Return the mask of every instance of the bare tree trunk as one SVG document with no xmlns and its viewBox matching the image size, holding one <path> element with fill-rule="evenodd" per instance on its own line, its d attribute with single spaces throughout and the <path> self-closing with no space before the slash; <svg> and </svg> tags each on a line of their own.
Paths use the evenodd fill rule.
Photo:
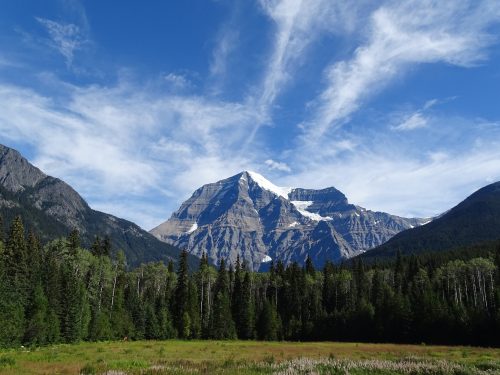
<svg viewBox="0 0 500 375">
<path fill-rule="evenodd" d="M 116 286 L 118 273 L 118 265 L 116 265 L 115 272 L 115 274 L 113 282 L 112 296 L 111 301 L 110 312 L 109 316 L 110 320 L 111 320 L 113 308 L 114 306 L 114 302 Z"/>
</svg>

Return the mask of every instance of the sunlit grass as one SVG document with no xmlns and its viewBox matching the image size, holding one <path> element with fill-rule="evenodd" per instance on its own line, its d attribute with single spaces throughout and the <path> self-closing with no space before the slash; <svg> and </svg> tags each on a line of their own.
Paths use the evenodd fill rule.
<svg viewBox="0 0 500 375">
<path fill-rule="evenodd" d="M 191 373 L 218 374 L 366 374 L 469 374 L 500 374 L 500 349 L 414 345 L 376 344 L 319 342 L 314 343 L 270 342 L 240 341 L 188 341 L 170 340 L 164 341 L 114 342 L 84 343 L 69 345 L 59 345 L 32 349 L 24 348 L 0 351 L 0 373 L 5 374 L 104 374 L 187 374 Z"/>
</svg>

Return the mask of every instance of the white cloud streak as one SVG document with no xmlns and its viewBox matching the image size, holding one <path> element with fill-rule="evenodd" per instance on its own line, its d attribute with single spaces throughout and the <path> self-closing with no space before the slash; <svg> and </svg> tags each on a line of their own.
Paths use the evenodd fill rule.
<svg viewBox="0 0 500 375">
<path fill-rule="evenodd" d="M 156 196 L 157 200 L 167 200 L 165 196 L 170 196 L 170 206 L 165 205 L 162 217 L 155 217 L 157 223 L 163 220 L 179 201 L 202 184 L 226 177 L 230 173 L 236 173 L 252 164 L 252 159 L 237 156 L 240 147 L 257 118 L 253 110 L 237 103 L 214 101 L 195 96 L 158 95 L 143 91 L 136 86 L 123 84 L 112 88 L 99 86 L 79 87 L 69 86 L 66 93 L 68 100 L 58 102 L 32 90 L 6 85 L 0 85 L 0 99 L 4 105 L 0 115 L 0 142 L 7 144 L 29 144 L 35 151 L 35 164 L 51 175 L 64 178 L 88 199 L 98 207 L 104 207 L 122 197 L 131 200 Z M 124 217 L 136 220 L 143 225 L 148 225 L 152 220 L 145 221 L 147 204 L 141 212 L 131 212 Z"/>
<path fill-rule="evenodd" d="M 73 63 L 75 52 L 82 48 L 84 44 L 88 43 L 88 40 L 79 26 L 71 23 L 66 24 L 43 18 L 36 17 L 37 21 L 43 26 L 44 26 L 51 38 L 51 43 L 54 48 L 58 50 L 60 54 L 64 56 L 67 66 L 71 67 Z"/>
<path fill-rule="evenodd" d="M 343 1 L 315 0 L 260 0 L 260 4 L 264 12 L 275 24 L 272 52 L 266 67 L 262 84 L 259 90 L 260 94 L 258 103 L 265 108 L 272 105 L 279 94 L 287 83 L 291 80 L 293 73 L 306 59 L 308 47 L 323 33 L 351 32 L 358 21 L 356 18 L 358 7 L 362 2 L 348 5 Z"/>
<path fill-rule="evenodd" d="M 413 114 L 412 114 L 406 118 L 403 122 L 398 125 L 393 127 L 392 129 L 394 130 L 401 131 L 406 131 L 418 129 L 427 127 L 428 123 L 428 121 L 421 113 L 417 112 Z"/>
<path fill-rule="evenodd" d="M 290 172 L 292 171 L 289 165 L 283 162 L 279 162 L 271 159 L 267 159 L 264 163 L 270 171 L 271 170 L 276 170 L 286 172 Z"/>
<path fill-rule="evenodd" d="M 315 116 L 308 123 L 305 139 L 313 145 L 320 140 L 328 130 L 338 128 L 360 107 L 364 100 L 378 92 L 397 77 L 404 73 L 412 66 L 425 63 L 436 63 L 441 62 L 464 67 L 469 67 L 482 61 L 485 57 L 485 48 L 493 42 L 493 37 L 487 33 L 488 27 L 500 19 L 500 3 L 493 1 L 435 1 L 429 0 L 411 1 L 391 1 L 383 5 L 371 15 L 365 43 L 357 48 L 351 59 L 333 63 L 326 70 L 326 87 L 316 100 L 314 107 Z"/>
</svg>

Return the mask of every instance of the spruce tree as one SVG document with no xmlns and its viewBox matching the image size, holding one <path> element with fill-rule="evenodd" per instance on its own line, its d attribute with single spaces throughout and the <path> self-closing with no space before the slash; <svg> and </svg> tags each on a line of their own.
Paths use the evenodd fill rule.
<svg viewBox="0 0 500 375">
<path fill-rule="evenodd" d="M 243 319 L 243 289 L 243 284 L 242 273 L 239 255 L 238 254 L 235 266 L 234 280 L 234 284 L 232 296 L 232 313 L 239 339 L 243 337 L 243 325 L 242 327 Z"/>
<path fill-rule="evenodd" d="M 70 251 L 70 254 L 75 255 L 78 249 L 81 245 L 81 241 L 79 232 L 77 229 L 73 229 L 69 235 L 67 239 L 68 247 Z"/>
<path fill-rule="evenodd" d="M 200 312 L 198 304 L 199 299 L 197 286 L 193 279 L 190 277 L 188 287 L 188 296 L 187 311 L 189 315 L 189 322 L 190 324 L 189 329 L 189 333 L 188 337 L 195 339 L 200 337 L 201 333 L 201 323 Z"/>
<path fill-rule="evenodd" d="M 246 272 L 245 274 L 241 292 L 242 296 L 240 303 L 241 303 L 239 317 L 240 321 L 239 322 L 238 337 L 242 339 L 255 339 L 255 307 L 253 294 L 251 277 L 249 272 Z"/>
<path fill-rule="evenodd" d="M 233 319 L 232 318 L 229 291 L 229 280 L 227 272 L 225 268 L 225 263 L 223 259 L 221 259 L 219 270 L 214 289 L 214 293 L 213 312 L 211 316 L 210 332 L 210 336 L 215 339 L 232 339 L 236 338 L 236 331 Z"/>
<path fill-rule="evenodd" d="M 104 256 L 111 257 L 112 255 L 112 243 L 110 237 L 107 235 L 106 235 L 101 245 L 101 255 Z"/>
<path fill-rule="evenodd" d="M 102 243 L 99 237 L 100 236 L 95 236 L 94 241 L 91 246 L 91 252 L 93 255 L 98 257 L 99 256 L 102 254 Z"/>
<path fill-rule="evenodd" d="M 278 321 L 277 312 L 273 304 L 266 299 L 264 302 L 263 308 L 260 314 L 257 327 L 258 335 L 259 340 L 265 340 L 274 341 L 278 339 L 278 330 L 279 326 Z"/>
<path fill-rule="evenodd" d="M 27 345 L 36 346 L 45 345 L 49 340 L 48 334 L 49 314 L 48 302 L 40 282 L 34 287 L 33 294 L 33 298 L 28 311 L 27 316 L 26 328 L 24 335 L 24 341 Z"/>
<path fill-rule="evenodd" d="M 173 304 L 174 320 L 174 326 L 176 327 L 179 337 L 184 338 L 189 338 L 185 336 L 189 331 L 189 314 L 188 309 L 189 287 L 189 280 L 187 259 L 188 255 L 187 251 L 183 250 L 180 255 L 177 277 L 177 282 Z"/>
<path fill-rule="evenodd" d="M 148 301 L 145 308 L 145 338 L 150 340 L 153 339 L 157 339 L 161 338 L 161 330 L 157 315 L 154 307 L 152 303 Z"/>
<path fill-rule="evenodd" d="M 306 261 L 305 266 L 306 273 L 310 275 L 310 276 L 314 276 L 315 274 L 315 269 L 311 258 L 308 254 Z"/>
<path fill-rule="evenodd" d="M 29 281 L 28 276 L 28 259 L 27 246 L 25 236 L 24 227 L 20 216 L 18 216 L 13 220 L 4 253 L 4 267 L 7 278 L 7 281 L 18 295 L 22 303 L 27 303 Z"/>
</svg>

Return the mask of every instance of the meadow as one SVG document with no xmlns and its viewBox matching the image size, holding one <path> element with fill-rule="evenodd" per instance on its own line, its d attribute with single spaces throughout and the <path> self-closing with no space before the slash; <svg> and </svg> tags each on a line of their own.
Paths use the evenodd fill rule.
<svg viewBox="0 0 500 375">
<path fill-rule="evenodd" d="M 192 341 L 168 340 L 166 341 L 106 342 L 57 345 L 35 349 L 23 348 L 0 351 L 0 374 L 106 374 L 113 375 L 136 374 L 332 374 L 500 374 L 500 349 L 468 347 L 349 343 L 319 342 L 307 343 L 239 341 Z"/>
</svg>

